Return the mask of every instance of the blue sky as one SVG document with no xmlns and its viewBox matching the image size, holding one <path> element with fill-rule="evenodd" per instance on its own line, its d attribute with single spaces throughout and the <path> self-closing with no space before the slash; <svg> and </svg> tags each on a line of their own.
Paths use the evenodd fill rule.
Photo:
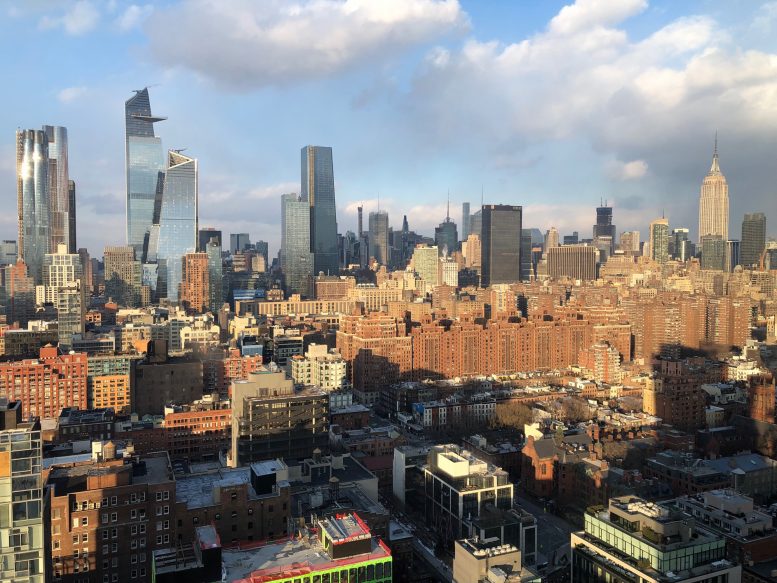
<svg viewBox="0 0 777 583">
<path fill-rule="evenodd" d="M 719 130 L 721 164 L 730 184 L 732 236 L 738 236 L 743 212 L 766 211 L 771 235 L 777 231 L 777 2 L 582 0 L 567 6 L 562 2 L 419 0 L 318 0 L 291 2 L 264 0 L 189 0 L 137 4 L 119 1 L 0 0 L 0 74 L 5 88 L 0 117 L 0 187 L 0 238 L 15 238 L 14 130 L 51 123 L 69 127 L 71 177 L 78 183 L 79 244 L 99 257 L 103 246 L 124 241 L 124 169 L 123 104 L 134 89 L 149 85 L 154 113 L 170 118 L 156 127 L 167 148 L 183 148 L 200 160 L 200 223 L 279 244 L 279 194 L 299 189 L 299 150 L 304 144 L 333 145 L 340 230 L 354 229 L 356 204 L 389 209 L 391 223 L 398 228 L 405 212 L 412 228 L 428 234 L 444 218 L 446 193 L 450 190 L 453 219 L 459 222 L 461 201 L 479 202 L 482 187 L 486 202 L 524 205 L 526 226 L 589 235 L 600 197 L 611 201 L 618 230 L 641 229 L 665 210 L 672 226 L 697 227 L 698 185 L 709 167 L 714 133 Z"/>
</svg>

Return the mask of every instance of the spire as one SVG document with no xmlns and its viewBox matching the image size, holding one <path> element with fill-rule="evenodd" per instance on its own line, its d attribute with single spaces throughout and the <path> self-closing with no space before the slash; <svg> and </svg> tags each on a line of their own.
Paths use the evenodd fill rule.
<svg viewBox="0 0 777 583">
<path fill-rule="evenodd" d="M 712 163 L 710 170 L 710 173 L 714 173 L 717 174 L 721 173 L 720 167 L 719 167 L 718 146 L 717 129 L 715 135 L 713 156 Z"/>
<path fill-rule="evenodd" d="M 447 201 L 446 220 L 446 222 L 450 222 L 450 191 L 448 188 Z"/>
</svg>

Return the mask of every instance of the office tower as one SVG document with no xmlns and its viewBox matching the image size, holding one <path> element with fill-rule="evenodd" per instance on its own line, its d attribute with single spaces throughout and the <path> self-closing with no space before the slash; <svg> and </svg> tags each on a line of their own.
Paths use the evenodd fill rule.
<svg viewBox="0 0 777 583">
<path fill-rule="evenodd" d="M 235 234 L 230 234 L 230 253 L 233 255 L 238 252 L 244 251 L 250 244 L 250 238 L 248 233 L 237 233 Z"/>
<path fill-rule="evenodd" d="M 576 280 L 591 281 L 596 279 L 596 266 L 598 255 L 598 248 L 591 246 L 579 245 L 581 246 L 562 246 L 550 248 L 547 255 L 548 276 L 554 279 L 566 277 Z"/>
<path fill-rule="evenodd" d="M 740 262 L 742 266 L 748 269 L 760 265 L 760 260 L 766 246 L 766 217 L 764 213 L 744 214 L 741 233 Z"/>
<path fill-rule="evenodd" d="M 300 294 L 308 297 L 312 295 L 313 257 L 310 251 L 310 209 L 308 201 L 302 199 L 296 194 L 285 194 L 281 196 L 282 208 L 282 217 L 280 263 L 285 280 L 285 288 L 288 294 Z"/>
<path fill-rule="evenodd" d="M 522 207 L 510 205 L 483 205 L 482 210 L 482 286 L 487 287 L 495 284 L 506 283 L 514 283 L 520 281 L 520 254 L 522 227 Z"/>
<path fill-rule="evenodd" d="M 270 263 L 269 262 L 269 247 L 268 242 L 259 240 L 254 245 L 257 252 L 264 257 L 265 265 L 269 268 Z"/>
<path fill-rule="evenodd" d="M 670 254 L 672 259 L 682 261 L 686 261 L 690 258 L 689 251 L 689 229 L 685 228 L 676 228 L 672 230 L 672 235 L 670 239 Z"/>
<path fill-rule="evenodd" d="M 161 186 L 161 181 L 165 168 L 165 158 L 161 140 L 154 133 L 154 124 L 167 118 L 152 115 L 148 89 L 139 90 L 125 104 L 125 145 L 127 190 L 126 215 L 127 224 L 126 228 L 127 244 L 134 248 L 137 258 L 145 262 L 144 244 L 153 224 L 156 195 Z"/>
<path fill-rule="evenodd" d="M 481 241 L 479 236 L 472 233 L 471 232 L 466 241 L 462 243 L 462 253 L 465 259 L 465 267 L 475 270 L 479 272 L 481 268 L 482 246 Z"/>
<path fill-rule="evenodd" d="M 109 246 L 104 249 L 104 269 L 105 293 L 107 299 L 111 299 L 120 306 L 137 307 L 141 305 L 141 280 L 142 268 L 140 260 L 136 259 L 134 246 Z"/>
<path fill-rule="evenodd" d="M 43 278 L 43 284 L 45 292 L 45 301 L 52 304 L 57 311 L 59 344 L 64 350 L 72 346 L 72 335 L 77 334 L 83 334 L 85 329 L 86 299 L 85 287 L 83 281 L 83 270 L 80 254 L 67 252 L 67 243 L 59 243 L 56 252 L 44 255 Z"/>
<path fill-rule="evenodd" d="M 721 271 L 725 269 L 726 252 L 727 242 L 719 236 L 707 235 L 701 239 L 701 268 L 705 270 L 717 270 Z"/>
<path fill-rule="evenodd" d="M 370 256 L 376 260 L 379 264 L 388 266 L 390 262 L 390 255 L 388 235 L 389 229 L 389 219 L 387 211 L 378 211 L 369 213 L 369 250 Z"/>
<path fill-rule="evenodd" d="M 704 178 L 700 192 L 699 217 L 699 228 L 698 239 L 700 243 L 706 235 L 720 236 L 724 241 L 728 239 L 729 207 L 729 195 L 727 182 L 725 177 L 720 170 L 717 147 L 717 136 L 710 170 Z"/>
<path fill-rule="evenodd" d="M 313 254 L 315 276 L 321 273 L 335 275 L 339 273 L 339 263 L 337 253 L 337 229 L 332 151 L 332 147 L 306 146 L 301 149 L 301 198 L 310 204 L 310 250 Z"/>
<path fill-rule="evenodd" d="M 462 225 L 461 240 L 466 241 L 469 235 L 470 231 L 470 203 L 465 201 L 462 205 Z"/>
<path fill-rule="evenodd" d="M 50 346 L 40 347 L 39 358 L 0 363 L 0 394 L 11 400 L 21 401 L 25 415 L 56 420 L 64 406 L 88 409 L 87 392 L 87 355 L 83 353 L 59 354 L 57 347 Z"/>
<path fill-rule="evenodd" d="M 14 240 L 3 240 L 0 244 L 0 265 L 11 265 L 16 263 L 18 255 L 18 251 L 17 242 Z"/>
<path fill-rule="evenodd" d="M 0 574 L 3 581 L 12 581 L 16 583 L 45 583 L 49 572 L 48 549 L 50 542 L 47 522 L 45 518 L 45 500 L 42 474 L 42 445 L 40 423 L 36 420 L 29 422 L 22 420 L 28 417 L 28 412 L 23 410 L 23 403 L 3 397 L 0 401 L 0 500 Z"/>
<path fill-rule="evenodd" d="M 609 237 L 610 246 L 608 256 L 614 249 L 614 243 L 616 239 L 616 227 L 612 222 L 613 209 L 605 201 L 604 206 L 596 207 L 596 223 L 593 227 L 593 237 L 594 241 Z"/>
<path fill-rule="evenodd" d="M 527 282 L 533 279 L 532 262 L 531 258 L 532 248 L 532 229 L 522 229 L 520 253 L 520 269 L 521 281 Z"/>
<path fill-rule="evenodd" d="M 482 222 L 483 212 L 481 208 L 470 216 L 470 222 L 469 233 L 474 234 L 482 238 Z"/>
<path fill-rule="evenodd" d="M 26 264 L 30 276 L 39 284 L 42 280 L 43 258 L 51 249 L 50 206 L 50 188 L 51 180 L 49 176 L 50 167 L 48 149 L 49 141 L 45 132 L 38 130 L 18 130 L 16 134 L 17 142 L 16 154 L 18 219 L 18 234 L 19 256 Z"/>
<path fill-rule="evenodd" d="M 360 239 L 364 234 L 363 225 L 363 206 L 359 205 L 357 208 L 358 214 L 358 235 Z"/>
<path fill-rule="evenodd" d="M 572 235 L 567 235 L 563 236 L 563 245 L 577 245 L 579 242 L 579 233 L 575 230 Z"/>
<path fill-rule="evenodd" d="M 182 277 L 180 291 L 180 303 L 188 312 L 201 313 L 208 310 L 210 296 L 209 283 L 209 270 L 207 253 L 202 252 L 186 253 L 182 261 Z"/>
<path fill-rule="evenodd" d="M 545 233 L 544 250 L 546 254 L 550 248 L 559 247 L 559 233 L 556 227 L 552 227 Z"/>
<path fill-rule="evenodd" d="M 70 221 L 71 183 L 69 179 L 68 162 L 68 150 L 67 129 L 63 127 L 43 125 L 43 130 L 48 139 L 49 185 L 49 221 L 51 240 L 50 249 L 55 250 L 60 243 L 64 243 L 70 252 L 75 252 L 75 248 L 71 249 Z M 75 196 L 75 186 L 73 182 L 73 197 Z"/>
<path fill-rule="evenodd" d="M 178 292 L 182 277 L 182 262 L 184 255 L 195 251 L 198 241 L 198 169 L 197 160 L 170 149 L 168 153 L 168 166 L 164 176 L 164 183 L 154 211 L 154 222 L 149 240 L 149 259 L 155 258 L 158 266 L 157 296 L 176 303 L 179 298 Z"/>
<path fill-rule="evenodd" d="M 232 449 L 231 462 L 240 467 L 256 461 L 281 458 L 288 460 L 311 458 L 315 449 L 328 451 L 329 411 L 329 394 L 318 388 L 309 388 L 296 392 L 293 381 L 288 379 L 283 371 L 273 372 L 263 371 L 249 373 L 247 379 L 233 382 L 230 389 L 232 400 Z"/>
<path fill-rule="evenodd" d="M 439 278 L 438 261 L 439 253 L 436 246 L 418 245 L 414 250 L 412 258 L 413 267 L 418 276 L 425 282 L 428 292 L 439 284 Z"/>
<path fill-rule="evenodd" d="M 76 209 L 76 185 L 73 180 L 69 180 L 68 185 L 68 248 L 69 252 L 73 253 L 77 251 L 77 247 L 76 226 L 77 222 Z"/>
<path fill-rule="evenodd" d="M 662 217 L 651 222 L 649 228 L 650 258 L 659 263 L 666 263 L 669 259 L 669 224 L 668 219 Z"/>
<path fill-rule="evenodd" d="M 689 581 L 728 581 L 732 583 L 741 581 L 741 566 L 726 560 L 726 538 L 709 530 L 691 515 L 672 508 L 669 503 L 656 504 L 631 496 L 610 498 L 608 508 L 591 506 L 585 511 L 583 531 L 571 534 L 572 557 L 571 580 L 576 582 L 593 581 L 671 581 L 678 583 Z"/>
<path fill-rule="evenodd" d="M 442 256 L 452 255 L 458 248 L 458 237 L 457 226 L 450 218 L 449 211 L 447 212 L 446 219 L 435 228 L 435 244 L 438 248 L 438 252 Z M 449 210 L 449 202 L 448 207 Z"/>
<path fill-rule="evenodd" d="M 209 227 L 199 229 L 198 236 L 198 246 L 197 250 L 205 253 L 208 242 L 214 237 L 218 242 L 219 247 L 223 246 L 221 230 Z"/>
<path fill-rule="evenodd" d="M 216 314 L 223 304 L 223 274 L 220 239 L 213 237 L 207 243 L 205 249 L 207 255 L 208 269 L 208 287 L 209 291 L 208 302 L 208 309 L 215 314 Z"/>
<path fill-rule="evenodd" d="M 736 240 L 726 240 L 724 267 L 724 271 L 729 272 L 733 272 L 735 267 L 741 264 L 740 259 L 740 241 Z"/>
<path fill-rule="evenodd" d="M 112 582 L 151 581 L 154 577 L 154 559 L 160 551 L 176 546 L 176 486 L 168 452 L 163 450 L 122 460 L 114 443 L 93 442 L 92 459 L 52 466 L 49 475 L 52 522 L 52 556 L 54 580 L 72 583 L 79 581 Z"/>
</svg>

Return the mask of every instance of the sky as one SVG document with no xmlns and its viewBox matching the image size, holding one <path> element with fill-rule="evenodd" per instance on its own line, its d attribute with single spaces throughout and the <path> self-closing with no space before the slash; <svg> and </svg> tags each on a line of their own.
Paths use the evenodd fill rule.
<svg viewBox="0 0 777 583">
<path fill-rule="evenodd" d="M 169 118 L 155 127 L 166 148 L 183 148 L 200 162 L 200 226 L 250 234 L 252 240 L 267 240 L 275 253 L 280 240 L 280 194 L 300 189 L 300 149 L 307 144 L 333 146 L 339 231 L 356 230 L 356 206 L 388 210 L 392 227 L 399 228 L 406 213 L 411 229 L 429 235 L 445 217 L 448 192 L 452 219 L 460 224 L 463 201 L 523 205 L 525 227 L 591 236 L 596 208 L 604 198 L 611 205 L 618 232 L 636 229 L 646 238 L 648 222 L 664 214 L 673 226 L 697 230 L 699 186 L 710 165 L 716 130 L 721 166 L 730 187 L 730 237 L 738 238 L 744 212 L 766 212 L 768 234 L 777 235 L 777 1 L 579 0 L 575 2 L 487 0 L 172 0 L 145 4 L 111 0 L 0 0 L 0 78 L 3 84 L 0 135 L 0 239 L 16 239 L 15 129 L 64 124 L 69 130 L 70 177 L 77 182 L 78 245 L 101 257 L 103 246 L 125 243 L 124 103 L 135 89 L 149 86 L 153 113 Z"/>
</svg>

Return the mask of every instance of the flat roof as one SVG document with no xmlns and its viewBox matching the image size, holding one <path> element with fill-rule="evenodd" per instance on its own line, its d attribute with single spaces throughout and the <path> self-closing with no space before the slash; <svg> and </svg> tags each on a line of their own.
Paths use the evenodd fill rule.
<svg viewBox="0 0 777 583">
<path fill-rule="evenodd" d="M 224 581 L 231 582 L 253 579 L 254 583 L 279 579 L 297 577 L 302 574 L 356 562 L 390 557 L 390 551 L 373 537 L 371 552 L 338 560 L 333 560 L 313 535 L 300 539 L 293 539 L 283 542 L 245 550 L 235 549 L 222 549 L 222 563 L 225 574 Z"/>
<path fill-rule="evenodd" d="M 200 508 L 215 505 L 214 491 L 215 487 L 224 488 L 246 485 L 249 499 L 255 500 L 276 495 L 274 494 L 259 496 L 251 485 L 250 472 L 250 467 L 242 467 L 240 468 L 220 468 L 216 471 L 200 474 L 181 475 L 176 478 L 176 501 L 185 502 L 188 508 Z M 281 481 L 279 485 L 287 484 L 287 482 Z"/>
</svg>

